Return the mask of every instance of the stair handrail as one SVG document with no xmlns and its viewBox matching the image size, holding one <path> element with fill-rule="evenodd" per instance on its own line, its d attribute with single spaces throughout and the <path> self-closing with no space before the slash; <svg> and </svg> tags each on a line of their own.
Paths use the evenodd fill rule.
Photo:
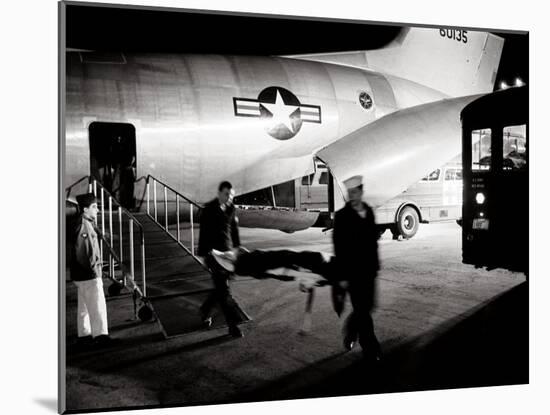
<svg viewBox="0 0 550 415">
<path fill-rule="evenodd" d="M 204 205 L 196 202 L 184 195 L 180 192 L 174 189 L 174 188 L 160 180 L 150 174 L 148 174 L 146 178 L 146 183 L 149 183 L 150 180 L 154 180 L 160 184 L 164 186 L 169 190 L 178 195 L 186 201 L 191 204 L 192 204 L 198 208 L 201 209 L 205 206 Z"/>
<path fill-rule="evenodd" d="M 204 206 L 196 202 L 162 181 L 149 174 L 146 180 L 146 201 L 147 199 L 146 211 L 147 215 L 153 220 L 173 239 L 196 259 L 202 264 L 202 263 L 195 254 L 194 231 L 194 206 L 200 211 Z M 181 242 L 180 225 L 180 199 L 182 199 L 190 205 L 190 209 L 191 241 L 191 246 L 187 247 Z M 168 190 L 175 194 L 176 210 L 176 221 L 177 231 L 176 236 L 172 235 L 168 227 L 168 198 L 167 194 Z M 157 196 L 156 185 L 157 183 L 163 187 L 164 199 L 164 223 L 162 223 L 158 220 L 157 201 Z M 153 184 L 153 214 L 151 214 L 151 188 L 151 181 Z"/>
<path fill-rule="evenodd" d="M 101 209 L 100 209 L 102 233 L 100 245 L 105 242 L 109 251 L 109 274 L 112 278 L 114 274 L 114 267 L 113 258 L 117 260 L 121 267 L 126 268 L 123 262 L 123 243 L 122 220 L 123 215 L 127 216 L 129 223 L 129 235 L 130 268 L 129 272 L 132 291 L 137 291 L 141 297 L 146 297 L 147 293 L 147 289 L 145 259 L 145 237 L 143 227 L 139 220 L 127 209 L 123 207 L 120 203 L 98 180 L 89 175 L 89 192 L 94 194 L 100 201 Z M 134 240 L 134 226 L 136 226 L 140 235 L 141 266 L 142 278 L 142 290 L 135 282 L 135 276 L 134 261 L 135 257 Z M 113 202 L 116 202 L 119 222 L 119 251 L 118 255 L 112 255 L 116 253 L 113 247 Z M 105 199 L 108 199 L 109 231 L 110 243 L 105 236 Z M 124 285 L 126 286 L 128 282 L 124 273 Z M 101 253 L 103 253 L 102 245 L 101 248 Z M 98 194 L 98 186 L 99 188 L 99 197 Z"/>
<path fill-rule="evenodd" d="M 74 187 L 82 182 L 87 179 L 89 183 L 91 179 L 92 178 L 88 175 L 82 177 L 75 182 L 65 188 L 65 190 L 66 194 L 65 199 L 68 199 L 72 190 Z"/>
</svg>

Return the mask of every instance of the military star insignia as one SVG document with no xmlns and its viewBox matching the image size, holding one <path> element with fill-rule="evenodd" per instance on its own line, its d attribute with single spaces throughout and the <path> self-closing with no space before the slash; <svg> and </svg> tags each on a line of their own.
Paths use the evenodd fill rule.
<svg viewBox="0 0 550 415">
<path fill-rule="evenodd" d="M 273 126 L 281 124 L 285 125 L 293 134 L 294 132 L 294 128 L 292 122 L 291 116 L 296 110 L 300 108 L 299 106 L 291 105 L 286 105 L 278 89 L 277 91 L 275 104 L 272 104 L 263 102 L 260 104 L 264 107 L 273 115 L 272 120 Z"/>
</svg>

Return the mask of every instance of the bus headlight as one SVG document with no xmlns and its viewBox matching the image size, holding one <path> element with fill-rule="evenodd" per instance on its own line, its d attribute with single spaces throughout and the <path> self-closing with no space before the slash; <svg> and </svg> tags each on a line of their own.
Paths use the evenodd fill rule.
<svg viewBox="0 0 550 415">
<path fill-rule="evenodd" d="M 483 193 L 479 192 L 478 192 L 475 197 L 476 202 L 479 204 L 483 204 L 485 201 L 485 195 Z"/>
</svg>

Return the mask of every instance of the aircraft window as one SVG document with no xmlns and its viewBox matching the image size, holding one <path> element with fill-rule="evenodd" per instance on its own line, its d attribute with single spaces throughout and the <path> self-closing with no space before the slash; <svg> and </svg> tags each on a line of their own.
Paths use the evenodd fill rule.
<svg viewBox="0 0 550 415">
<path fill-rule="evenodd" d="M 422 179 L 422 181 L 438 181 L 439 179 L 440 173 L 440 169 L 436 169 L 427 176 Z"/>
<path fill-rule="evenodd" d="M 328 183 L 328 172 L 322 172 L 319 180 L 319 184 L 323 185 L 327 185 Z"/>
<path fill-rule="evenodd" d="M 491 129 L 480 129 L 478 130 L 473 130 L 471 135 L 472 139 L 472 165 L 471 167 L 472 171 L 483 171 L 490 170 L 491 166 L 491 136 L 492 132 Z"/>
<path fill-rule="evenodd" d="M 526 151 L 526 124 L 521 125 L 504 127 L 503 132 L 503 170 L 523 170 L 527 168 Z"/>
<path fill-rule="evenodd" d="M 461 169 L 453 168 L 447 168 L 445 174 L 445 180 L 447 181 L 451 181 L 462 180 L 462 171 Z"/>
<path fill-rule="evenodd" d="M 302 185 L 311 185 L 313 180 L 314 174 L 313 172 L 312 174 L 304 176 L 303 175 L 302 181 Z"/>
</svg>

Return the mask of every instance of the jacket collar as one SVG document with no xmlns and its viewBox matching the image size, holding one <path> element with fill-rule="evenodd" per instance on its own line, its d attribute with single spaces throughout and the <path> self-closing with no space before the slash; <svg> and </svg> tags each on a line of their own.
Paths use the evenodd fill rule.
<svg viewBox="0 0 550 415">
<path fill-rule="evenodd" d="M 348 201 L 345 206 L 350 213 L 353 213 L 360 217 L 359 213 L 353 208 L 350 201 Z M 367 213 L 367 217 L 369 214 L 369 208 L 368 204 L 363 201 L 362 204 L 364 208 Z"/>
<path fill-rule="evenodd" d="M 92 219 L 88 217 L 83 214 L 82 215 L 82 219 L 87 221 L 91 223 L 93 226 L 95 223 L 96 222 Z"/>
</svg>

